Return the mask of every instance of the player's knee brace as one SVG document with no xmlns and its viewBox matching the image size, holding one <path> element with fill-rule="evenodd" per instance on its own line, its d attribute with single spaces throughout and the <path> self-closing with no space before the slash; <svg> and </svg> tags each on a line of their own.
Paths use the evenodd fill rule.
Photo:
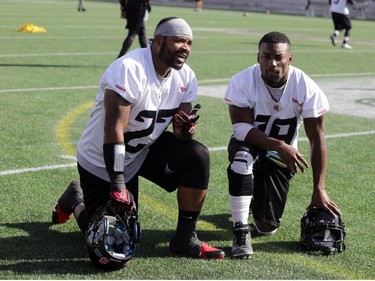
<svg viewBox="0 0 375 281">
<path fill-rule="evenodd" d="M 227 171 L 229 183 L 229 191 L 230 195 L 235 196 L 249 196 L 253 195 L 253 174 L 252 170 L 253 166 L 253 156 L 247 151 L 240 150 L 235 153 L 233 158 L 229 166 Z"/>
<path fill-rule="evenodd" d="M 236 152 L 230 164 L 230 169 L 234 172 L 241 175 L 248 175 L 252 174 L 253 164 L 253 157 L 249 152 L 240 150 Z"/>
</svg>

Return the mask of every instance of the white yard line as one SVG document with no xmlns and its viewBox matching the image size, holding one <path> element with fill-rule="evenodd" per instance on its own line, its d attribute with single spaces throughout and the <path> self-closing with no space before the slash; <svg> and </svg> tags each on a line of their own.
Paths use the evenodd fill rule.
<svg viewBox="0 0 375 281">
<path fill-rule="evenodd" d="M 327 95 L 330 103 L 331 112 L 340 114 L 351 115 L 369 118 L 375 118 L 375 79 L 372 77 L 359 77 L 355 74 L 350 73 L 341 76 L 352 77 L 348 79 L 337 78 L 341 75 L 331 75 L 327 78 L 323 75 L 315 75 L 319 78 L 313 78 Z M 49 165 L 45 166 L 0 171 L 0 176 L 47 170 L 59 169 L 75 167 L 77 163 Z M 96 89 L 98 86 L 72 86 L 70 87 L 29 88 L 24 89 L 0 90 L 0 93 L 19 92 L 46 91 L 76 90 L 85 89 Z M 218 86 L 200 86 L 199 91 L 199 95 L 220 98 L 224 96 L 226 85 Z M 362 132 L 352 132 L 343 134 L 329 135 L 326 136 L 327 139 L 348 137 L 375 134 L 374 130 Z M 203 83 L 210 83 L 227 82 L 229 79 L 217 79 L 201 81 Z M 226 150 L 226 146 L 208 148 L 211 152 Z M 301 138 L 300 141 L 306 141 L 306 138 Z M 374 76 L 374 73 L 369 73 L 370 76 Z"/>
<path fill-rule="evenodd" d="M 50 165 L 36 167 L 18 169 L 14 169 L 10 170 L 0 171 L 0 176 L 3 176 L 23 173 L 39 171 L 45 170 L 49 170 L 60 169 L 76 167 L 76 162 L 72 163 L 64 164 Z M 326 135 L 326 139 L 340 138 L 366 135 L 375 134 L 375 130 L 371 130 L 373 131 L 356 132 L 341 134 L 330 135 Z M 213 147 L 209 148 L 209 151 L 213 152 L 226 150 L 228 148 L 225 146 L 222 146 L 218 147 Z M 308 139 L 306 138 L 301 138 L 298 140 L 302 141 L 306 141 Z M 62 158 L 72 158 L 74 157 L 70 157 L 62 156 Z"/>
</svg>

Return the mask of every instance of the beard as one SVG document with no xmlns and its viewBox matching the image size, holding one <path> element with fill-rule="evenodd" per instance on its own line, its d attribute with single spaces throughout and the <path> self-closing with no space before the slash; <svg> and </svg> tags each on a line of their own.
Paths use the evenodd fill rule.
<svg viewBox="0 0 375 281">
<path fill-rule="evenodd" d="M 159 59 L 164 62 L 167 66 L 173 68 L 177 70 L 180 70 L 183 66 L 187 58 L 188 58 L 188 54 L 182 49 L 180 49 L 175 52 L 171 52 L 168 48 L 166 42 L 163 40 L 159 53 Z"/>
<path fill-rule="evenodd" d="M 270 70 L 268 71 L 266 70 L 261 76 L 264 82 L 268 85 L 274 88 L 276 88 L 280 87 L 285 83 L 287 76 L 281 76 L 279 72 Z"/>
</svg>

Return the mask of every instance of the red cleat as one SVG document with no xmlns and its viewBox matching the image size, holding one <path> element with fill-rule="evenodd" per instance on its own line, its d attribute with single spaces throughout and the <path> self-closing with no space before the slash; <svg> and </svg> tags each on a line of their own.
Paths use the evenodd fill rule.
<svg viewBox="0 0 375 281">
<path fill-rule="evenodd" d="M 76 205 L 84 202 L 82 189 L 78 180 L 74 180 L 70 182 L 70 183 L 55 205 L 52 211 L 52 224 L 62 224 L 68 221 L 72 216 L 72 214 Z"/>
<path fill-rule="evenodd" d="M 222 250 L 211 246 L 205 242 L 200 241 L 197 237 L 196 232 L 187 234 L 176 233 L 173 237 L 169 245 L 168 255 L 174 257 L 185 257 L 205 259 L 224 259 L 226 253 Z"/>
<path fill-rule="evenodd" d="M 203 243 L 201 248 L 200 251 L 200 258 L 205 259 L 224 259 L 225 255 L 224 251 L 220 249 L 216 248 L 213 247 L 206 243 Z"/>
<path fill-rule="evenodd" d="M 52 223 L 55 224 L 62 224 L 68 221 L 72 216 L 72 214 L 68 214 L 62 210 L 61 209 L 58 203 L 56 203 L 52 211 Z"/>
</svg>

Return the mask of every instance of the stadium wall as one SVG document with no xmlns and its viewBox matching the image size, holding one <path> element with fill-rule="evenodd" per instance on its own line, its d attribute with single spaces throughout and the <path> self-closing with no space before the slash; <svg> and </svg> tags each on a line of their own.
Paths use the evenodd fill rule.
<svg viewBox="0 0 375 281">
<path fill-rule="evenodd" d="M 203 0 L 203 7 L 207 9 L 212 9 L 233 10 L 251 12 L 267 12 L 278 14 L 303 15 L 317 17 L 331 17 L 329 10 L 328 0 L 310 0 L 310 5 L 307 7 L 308 0 Z M 352 17 L 356 19 L 366 19 L 375 20 L 375 0 L 356 0 L 357 4 L 357 8 L 349 6 Z M 190 7 L 194 7 L 194 0 L 150 0 L 152 4 L 157 5 L 179 6 Z"/>
<path fill-rule="evenodd" d="M 330 17 L 328 0 L 250 0 L 203 0 L 204 9 L 212 9 L 235 10 L 246 12 L 267 12 L 279 14 L 304 15 L 314 17 Z M 375 0 L 356 0 L 357 4 L 357 8 L 349 6 L 352 18 L 356 19 L 375 20 Z M 150 0 L 151 5 L 179 6 L 188 7 L 195 7 L 195 0 Z M 102 0 L 100 1 L 114 2 L 118 2 L 118 0 Z M 311 5 L 307 5 L 309 1 Z"/>
<path fill-rule="evenodd" d="M 231 10 L 247 12 L 268 12 L 276 14 L 303 15 L 313 17 L 329 17 L 331 16 L 329 11 L 328 0 L 250 0 L 203 0 L 203 8 L 208 9 Z M 356 19 L 375 20 L 375 0 L 356 0 L 357 4 L 356 7 L 349 6 L 352 18 Z M 195 7 L 195 0 L 150 0 L 151 5 L 179 6 L 186 7 Z M 118 0 L 94 0 L 92 1 L 114 2 L 118 3 Z M 308 1 L 311 4 L 307 7 Z"/>
<path fill-rule="evenodd" d="M 204 8 L 213 9 L 217 9 L 234 10 L 250 12 L 267 12 L 279 14 L 304 15 L 309 16 L 330 17 L 328 0 L 263 0 L 203 0 L 203 4 Z M 349 7 L 352 18 L 359 19 L 366 19 L 375 20 L 375 0 L 356 0 L 358 9 L 350 6 Z M 194 7 L 195 0 L 150 0 L 153 5 L 158 5 Z M 309 1 L 311 5 L 307 5 Z"/>
</svg>

